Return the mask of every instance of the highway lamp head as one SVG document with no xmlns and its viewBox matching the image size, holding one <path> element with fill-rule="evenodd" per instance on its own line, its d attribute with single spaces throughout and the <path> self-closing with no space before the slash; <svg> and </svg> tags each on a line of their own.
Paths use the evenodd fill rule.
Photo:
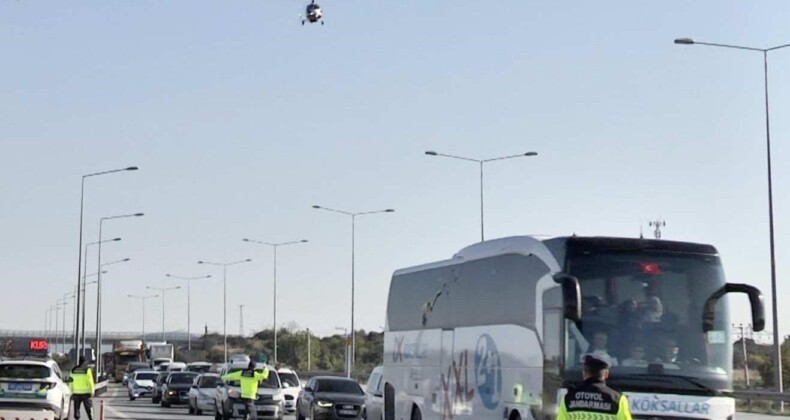
<svg viewBox="0 0 790 420">
<path fill-rule="evenodd" d="M 678 38 L 674 40 L 674 43 L 680 45 L 694 45 L 695 43 L 695 41 L 691 38 Z"/>
<path fill-rule="evenodd" d="M 144 213 L 136 213 L 132 216 L 137 217 L 145 216 L 144 215 Z"/>
<path fill-rule="evenodd" d="M 525 152 L 524 156 L 537 156 L 538 154 L 537 152 L 531 151 L 526 153 Z"/>
<path fill-rule="evenodd" d="M 431 156 L 437 156 L 438 154 L 437 152 L 433 151 L 425 151 L 425 154 Z"/>
<path fill-rule="evenodd" d="M 308 240 L 304 239 L 299 242 L 304 243 L 310 242 Z"/>
<path fill-rule="evenodd" d="M 110 241 L 121 241 L 121 240 L 120 236 L 119 238 L 115 238 Z"/>
<path fill-rule="evenodd" d="M 317 205 L 313 205 L 312 208 L 317 209 L 321 209 L 321 206 Z"/>
<path fill-rule="evenodd" d="M 396 211 L 393 209 L 387 209 L 383 212 L 386 212 L 391 213 Z"/>
<path fill-rule="evenodd" d="M 133 166 L 125 168 L 126 171 L 135 171 L 139 169 L 137 166 Z"/>
</svg>

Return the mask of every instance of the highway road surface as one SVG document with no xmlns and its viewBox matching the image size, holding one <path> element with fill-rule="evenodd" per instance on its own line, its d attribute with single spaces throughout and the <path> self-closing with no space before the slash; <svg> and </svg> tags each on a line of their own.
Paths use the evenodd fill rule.
<svg viewBox="0 0 790 420">
<path fill-rule="evenodd" d="M 99 402 L 103 400 L 105 404 L 105 420 L 194 420 L 200 417 L 188 414 L 186 406 L 177 406 L 169 408 L 163 408 L 152 403 L 150 398 L 142 398 L 135 401 L 129 401 L 125 388 L 117 384 L 110 384 L 107 392 L 102 397 L 95 400 L 96 404 L 95 411 L 98 420 Z M 734 420 L 780 420 L 785 417 L 746 413 L 737 413 Z M 203 415 L 202 418 L 208 420 L 214 417 L 210 415 Z M 294 420 L 294 416 L 286 416 L 285 420 Z M 88 418 L 83 414 L 82 419 Z"/>
<path fill-rule="evenodd" d="M 99 398 L 95 398 L 95 413 L 98 417 L 100 406 L 99 402 L 104 400 L 105 408 L 105 420 L 195 420 L 201 418 L 206 420 L 213 419 L 212 415 L 197 416 L 188 414 L 186 406 L 174 406 L 170 408 L 162 408 L 157 404 L 153 404 L 150 398 L 141 398 L 134 401 L 129 401 L 125 388 L 118 384 L 110 384 L 106 393 Z M 296 417 L 286 415 L 285 419 L 292 420 Z M 86 414 L 82 413 L 81 420 L 87 419 Z"/>
</svg>

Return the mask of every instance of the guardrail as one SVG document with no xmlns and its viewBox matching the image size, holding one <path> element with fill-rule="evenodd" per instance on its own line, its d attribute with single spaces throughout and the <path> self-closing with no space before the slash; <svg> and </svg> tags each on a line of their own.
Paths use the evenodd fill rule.
<svg viewBox="0 0 790 420">
<path fill-rule="evenodd" d="M 734 398 L 744 400 L 754 400 L 786 402 L 790 402 L 790 393 L 780 393 L 775 391 L 759 390 L 742 390 L 738 391 L 734 391 L 732 394 Z"/>
<path fill-rule="evenodd" d="M 743 412 L 772 415 L 786 415 L 786 410 L 787 402 L 790 402 L 790 393 L 782 393 L 770 390 L 737 390 L 729 394 L 735 398 L 736 402 L 736 408 L 738 412 Z"/>
<path fill-rule="evenodd" d="M 100 395 L 107 391 L 108 384 L 109 382 L 110 381 L 106 380 L 101 382 L 96 383 L 95 388 L 95 395 Z"/>
</svg>

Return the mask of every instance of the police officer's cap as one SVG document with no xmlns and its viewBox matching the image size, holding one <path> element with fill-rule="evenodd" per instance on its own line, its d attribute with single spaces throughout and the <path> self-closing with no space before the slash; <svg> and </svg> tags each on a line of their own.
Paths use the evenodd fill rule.
<svg viewBox="0 0 790 420">
<path fill-rule="evenodd" d="M 601 369 L 607 369 L 611 367 L 611 361 L 609 357 L 605 355 L 601 354 L 588 354 L 584 356 L 584 365 L 591 368 L 600 370 Z"/>
</svg>

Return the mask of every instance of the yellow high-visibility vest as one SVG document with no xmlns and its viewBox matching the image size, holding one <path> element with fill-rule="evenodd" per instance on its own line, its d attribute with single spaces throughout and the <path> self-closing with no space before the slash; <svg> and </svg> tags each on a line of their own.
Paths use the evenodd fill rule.
<svg viewBox="0 0 790 420">
<path fill-rule="evenodd" d="M 269 371 L 267 367 L 262 371 L 251 371 L 247 369 L 242 370 L 227 374 L 222 377 L 222 381 L 228 381 L 239 380 L 241 384 L 241 398 L 248 399 L 257 399 L 257 391 L 259 382 L 267 379 L 269 375 Z"/>
<path fill-rule="evenodd" d="M 95 389 L 95 385 L 93 377 L 93 373 L 90 367 L 86 367 L 78 366 L 71 370 L 71 380 L 70 386 L 73 394 L 80 395 L 94 395 Z"/>
</svg>

